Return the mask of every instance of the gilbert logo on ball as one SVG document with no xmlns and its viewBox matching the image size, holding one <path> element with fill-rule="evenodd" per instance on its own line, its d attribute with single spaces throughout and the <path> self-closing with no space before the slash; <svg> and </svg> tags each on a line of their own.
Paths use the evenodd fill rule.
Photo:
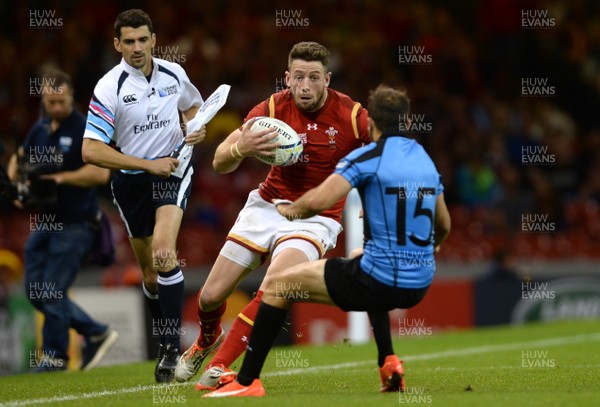
<svg viewBox="0 0 600 407">
<path fill-rule="evenodd" d="M 279 143 L 279 147 L 274 148 L 275 155 L 271 156 L 257 155 L 256 158 L 267 164 L 278 166 L 285 166 L 294 164 L 301 157 L 303 150 L 303 145 L 301 140 L 297 133 L 286 123 L 279 119 L 267 117 L 257 117 L 251 128 L 252 131 L 260 131 L 266 129 L 276 129 L 279 135 L 272 142 Z"/>
</svg>

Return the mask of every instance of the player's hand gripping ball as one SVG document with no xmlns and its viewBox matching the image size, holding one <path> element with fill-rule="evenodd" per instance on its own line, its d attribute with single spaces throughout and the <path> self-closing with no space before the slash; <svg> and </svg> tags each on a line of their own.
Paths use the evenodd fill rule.
<svg viewBox="0 0 600 407">
<path fill-rule="evenodd" d="M 302 141 L 296 132 L 286 123 L 279 119 L 267 117 L 257 117 L 251 128 L 252 131 L 260 131 L 266 129 L 276 129 L 279 136 L 273 139 L 273 143 L 280 143 L 279 147 L 274 148 L 275 152 L 275 156 L 256 155 L 256 158 L 267 164 L 278 166 L 284 166 L 291 165 L 298 161 L 303 151 L 303 146 Z"/>
</svg>

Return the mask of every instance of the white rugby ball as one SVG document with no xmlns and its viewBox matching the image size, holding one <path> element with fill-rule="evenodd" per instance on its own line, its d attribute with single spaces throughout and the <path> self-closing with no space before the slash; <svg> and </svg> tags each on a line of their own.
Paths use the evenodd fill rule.
<svg viewBox="0 0 600 407">
<path fill-rule="evenodd" d="M 256 155 L 255 157 L 264 163 L 276 166 L 285 166 L 294 164 L 300 157 L 303 151 L 303 146 L 302 141 L 296 132 L 288 124 L 281 120 L 269 117 L 257 117 L 251 128 L 252 131 L 260 131 L 266 129 L 276 129 L 278 133 L 278 137 L 274 138 L 272 142 L 281 144 L 274 149 L 276 155 L 272 156 Z"/>
</svg>

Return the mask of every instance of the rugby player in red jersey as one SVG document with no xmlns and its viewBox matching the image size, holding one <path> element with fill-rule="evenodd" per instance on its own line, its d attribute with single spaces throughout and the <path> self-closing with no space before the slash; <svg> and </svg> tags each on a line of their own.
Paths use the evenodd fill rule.
<svg viewBox="0 0 600 407">
<path fill-rule="evenodd" d="M 242 127 L 232 132 L 217 148 L 213 163 L 214 169 L 221 174 L 235 171 L 245 157 L 271 154 L 276 131 L 265 130 L 260 132 L 249 131 L 255 117 L 264 116 L 274 117 L 288 123 L 300 136 L 304 145 L 303 154 L 297 163 L 289 166 L 273 166 L 266 179 L 256 190 L 251 191 L 204 285 L 198 294 L 199 337 L 181 357 L 175 372 L 176 381 L 187 381 L 197 373 L 208 354 L 219 346 L 224 335 L 220 322 L 226 308 L 226 300 L 243 278 L 270 257 L 271 261 L 266 274 L 273 275 L 300 263 L 322 258 L 326 251 L 334 247 L 342 227 L 340 223 L 345 198 L 341 199 L 330 209 L 317 216 L 301 221 L 289 222 L 279 214 L 271 200 L 275 198 L 295 200 L 312 188 L 316 187 L 333 172 L 338 161 L 351 151 L 369 142 L 367 111 L 345 94 L 328 88 L 332 74 L 328 69 L 329 50 L 315 42 L 302 42 L 293 46 L 288 56 L 288 70 L 285 74 L 287 89 L 274 94 L 251 110 Z M 238 316 L 231 329 L 224 344 L 208 366 L 196 385 L 198 390 L 208 390 L 232 380 L 236 374 L 227 368 L 244 352 L 263 293 L 259 288 L 255 297 Z"/>
</svg>

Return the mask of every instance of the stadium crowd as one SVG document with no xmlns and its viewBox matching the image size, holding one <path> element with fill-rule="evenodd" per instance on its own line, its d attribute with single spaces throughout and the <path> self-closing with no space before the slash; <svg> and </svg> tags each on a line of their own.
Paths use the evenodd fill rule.
<svg viewBox="0 0 600 407">
<path fill-rule="evenodd" d="M 453 232 L 440 256 L 444 260 L 489 260 L 497 250 L 511 250 L 518 256 L 564 257 L 600 255 L 594 249 L 600 241 L 600 218 L 597 207 L 600 196 L 600 115 L 600 4 L 592 0 L 491 0 L 483 2 L 464 0 L 441 5 L 428 1 L 308 1 L 301 4 L 290 1 L 241 3 L 229 0 L 216 2 L 181 1 L 174 5 L 158 1 L 138 2 L 109 0 L 101 3 L 68 1 L 2 3 L 0 16 L 0 136 L 4 145 L 3 164 L 40 113 L 35 80 L 45 66 L 55 65 L 72 74 L 78 107 L 84 112 L 96 82 L 119 58 L 107 38 L 113 38 L 112 24 L 119 11 L 141 5 L 153 18 L 158 40 L 155 55 L 182 64 L 205 98 L 222 82 L 233 86 L 225 110 L 209 125 L 207 140 L 196 148 L 194 188 L 183 225 L 181 248 L 190 267 L 211 264 L 249 191 L 263 179 L 269 168 L 256 160 L 245 160 L 239 171 L 229 175 L 218 175 L 211 169 L 212 156 L 218 143 L 237 126 L 254 103 L 283 88 L 285 66 L 279 64 L 292 43 L 304 40 L 318 40 L 332 51 L 333 86 L 366 105 L 368 91 L 381 83 L 406 87 L 412 100 L 411 129 L 435 162 L 443 177 L 446 199 L 452 215 Z M 27 219 L 15 215 L 17 211 L 4 204 L 0 222 L 0 245 L 20 253 L 22 241 L 14 233 L 22 227 L 27 235 Z M 53 28 L 38 24 L 43 20 L 55 22 Z"/>
</svg>

